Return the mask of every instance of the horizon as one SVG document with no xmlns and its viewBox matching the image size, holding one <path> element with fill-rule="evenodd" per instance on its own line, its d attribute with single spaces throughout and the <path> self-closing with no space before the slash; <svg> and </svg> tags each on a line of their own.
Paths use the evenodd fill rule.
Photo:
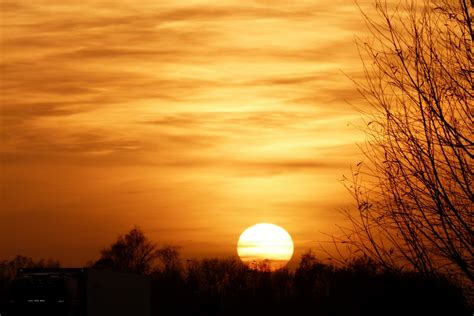
<svg viewBox="0 0 474 316">
<path fill-rule="evenodd" d="M 5 0 L 0 3 L 0 69 L 0 315 L 241 315 L 473 315 L 474 252 L 473 132 L 473 1 L 331 0 L 310 1 L 252 0 L 115 1 Z"/>
</svg>

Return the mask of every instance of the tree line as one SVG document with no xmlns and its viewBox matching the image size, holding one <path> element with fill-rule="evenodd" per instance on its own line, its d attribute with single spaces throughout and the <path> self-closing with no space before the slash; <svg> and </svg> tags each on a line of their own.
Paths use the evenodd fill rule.
<svg viewBox="0 0 474 316">
<path fill-rule="evenodd" d="M 251 269 L 236 258 L 210 258 L 185 260 L 180 257 L 180 248 L 175 246 L 159 246 L 147 238 L 141 229 L 135 227 L 126 234 L 120 235 L 112 245 L 101 250 L 100 257 L 86 264 L 90 268 L 142 274 L 150 276 L 152 289 L 151 305 L 153 315 L 302 315 L 306 314 L 327 315 L 470 315 L 470 307 L 463 294 L 462 288 L 441 275 L 428 277 L 412 271 L 388 270 L 367 256 L 355 258 L 339 266 L 321 263 L 310 250 L 303 254 L 297 267 L 293 270 L 285 268 L 272 272 L 264 267 L 260 269 Z M 15 269 L 27 267 L 60 267 L 59 261 L 35 260 L 19 256 L 12 260 L 0 262 L 1 284 L 5 287 L 14 275 Z"/>
</svg>

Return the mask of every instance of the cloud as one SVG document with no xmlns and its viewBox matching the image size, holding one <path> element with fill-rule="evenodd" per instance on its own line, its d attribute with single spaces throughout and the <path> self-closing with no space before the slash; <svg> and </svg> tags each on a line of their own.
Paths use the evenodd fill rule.
<svg viewBox="0 0 474 316">
<path fill-rule="evenodd" d="M 100 247 L 95 241 L 108 242 L 104 232 L 120 232 L 132 222 L 157 227 L 171 236 L 181 236 L 183 240 L 197 240 L 189 245 L 230 245 L 234 234 L 249 221 L 272 220 L 302 225 L 301 239 L 310 239 L 308 206 L 298 202 L 328 196 L 327 208 L 338 204 L 340 199 L 332 185 L 356 156 L 353 144 L 360 136 L 346 124 L 358 115 L 348 103 L 360 103 L 355 90 L 341 70 L 357 75 L 358 54 L 354 51 L 353 34 L 360 26 L 356 7 L 337 1 L 230 1 L 225 3 L 173 1 L 82 1 L 73 3 L 56 0 L 39 1 L 2 1 L 2 35 L 0 127 L 1 200 L 10 210 L 2 214 L 2 223 L 8 234 L 15 237 L 14 226 L 29 231 L 28 237 L 22 237 L 0 249 L 27 249 L 28 240 L 39 238 L 46 228 L 54 232 L 45 241 L 45 248 L 66 249 L 59 236 L 73 232 L 82 238 L 75 244 L 93 242 L 82 254 L 95 254 Z M 199 234 L 207 227 L 215 227 L 206 237 Z M 78 228 L 73 227 L 70 217 L 78 218 Z"/>
</svg>

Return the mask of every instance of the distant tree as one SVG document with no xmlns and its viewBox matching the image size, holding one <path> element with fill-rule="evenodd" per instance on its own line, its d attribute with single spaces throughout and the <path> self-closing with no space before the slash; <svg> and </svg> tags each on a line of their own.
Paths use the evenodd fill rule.
<svg viewBox="0 0 474 316">
<path fill-rule="evenodd" d="M 254 260 L 248 263 L 248 267 L 251 269 L 261 272 L 271 272 L 272 270 L 271 260 L 267 259 L 261 259 L 257 260 Z"/>
<path fill-rule="evenodd" d="M 156 256 L 162 264 L 164 272 L 172 272 L 180 271 L 182 267 L 180 257 L 179 247 L 177 246 L 167 245 L 160 248 L 156 251 Z"/>
<path fill-rule="evenodd" d="M 473 220 L 474 215 L 473 174 L 472 166 L 474 154 L 473 131 L 473 95 L 474 91 L 473 46 L 474 35 L 472 25 L 473 1 L 461 0 L 411 1 L 395 4 L 379 0 L 375 2 L 376 16 L 363 13 L 372 38 L 358 42 L 366 80 L 355 82 L 371 108 L 367 112 L 367 143 L 361 147 L 367 159 L 366 163 L 359 163 L 347 183 L 356 203 L 356 210 L 347 210 L 346 214 L 352 223 L 351 229 L 344 230 L 344 241 L 387 268 L 399 268 L 407 265 L 420 273 L 429 274 L 441 271 L 466 277 L 470 282 L 474 281 L 474 243 Z"/>
<path fill-rule="evenodd" d="M 157 245 L 148 239 L 140 228 L 136 227 L 125 235 L 120 235 L 114 243 L 110 247 L 106 248 L 101 251 L 101 257 L 91 266 L 95 268 L 106 268 L 113 269 L 118 271 L 125 272 L 145 274 L 150 272 L 153 266 L 154 262 L 159 256 L 157 249 Z"/>
</svg>

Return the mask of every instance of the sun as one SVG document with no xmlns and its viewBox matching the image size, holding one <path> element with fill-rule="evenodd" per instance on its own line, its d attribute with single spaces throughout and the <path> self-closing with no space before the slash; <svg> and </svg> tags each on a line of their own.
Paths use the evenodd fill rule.
<svg viewBox="0 0 474 316">
<path fill-rule="evenodd" d="M 242 261 L 251 268 L 259 270 L 266 270 L 275 271 L 285 266 L 292 257 L 294 249 L 294 245 L 291 237 L 286 230 L 276 225 L 267 223 L 259 223 L 245 229 L 238 240 L 237 249 L 238 255 Z"/>
</svg>

